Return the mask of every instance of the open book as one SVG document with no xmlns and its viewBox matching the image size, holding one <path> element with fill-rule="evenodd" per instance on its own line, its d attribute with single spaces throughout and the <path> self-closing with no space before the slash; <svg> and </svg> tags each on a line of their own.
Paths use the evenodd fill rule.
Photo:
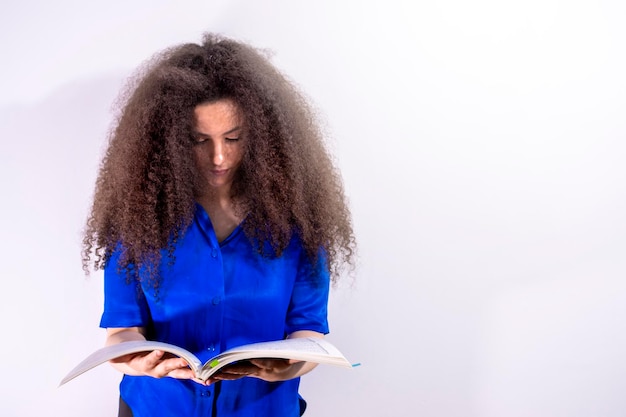
<svg viewBox="0 0 626 417">
<path fill-rule="evenodd" d="M 64 384 L 85 372 L 105 362 L 128 354 L 158 350 L 170 353 L 186 360 L 199 380 L 206 380 L 222 368 L 237 361 L 258 358 L 290 359 L 338 366 L 348 368 L 353 367 L 350 363 L 337 348 L 325 339 L 309 337 L 310 338 L 298 338 L 248 344 L 226 350 L 203 363 L 192 353 L 180 347 L 162 342 L 150 341 L 132 341 L 124 342 L 102 348 L 89 355 L 63 378 L 59 386 Z"/>
</svg>

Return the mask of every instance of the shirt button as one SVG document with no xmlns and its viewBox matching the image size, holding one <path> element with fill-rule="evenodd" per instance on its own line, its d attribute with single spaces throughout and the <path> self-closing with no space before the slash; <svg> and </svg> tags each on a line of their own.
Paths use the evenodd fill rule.
<svg viewBox="0 0 626 417">
<path fill-rule="evenodd" d="M 220 297 L 214 297 L 212 301 L 213 305 L 217 305 L 219 304 L 221 300 L 220 301 Z"/>
<path fill-rule="evenodd" d="M 213 248 L 211 252 L 211 256 L 214 258 L 216 258 L 218 254 L 218 252 L 216 248 Z"/>
</svg>

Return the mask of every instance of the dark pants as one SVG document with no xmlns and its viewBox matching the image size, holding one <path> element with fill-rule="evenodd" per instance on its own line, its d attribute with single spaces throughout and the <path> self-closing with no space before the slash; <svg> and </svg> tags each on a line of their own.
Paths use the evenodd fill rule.
<svg viewBox="0 0 626 417">
<path fill-rule="evenodd" d="M 132 411 L 125 401 L 120 397 L 119 400 L 119 404 L 118 417 L 133 417 Z"/>
</svg>

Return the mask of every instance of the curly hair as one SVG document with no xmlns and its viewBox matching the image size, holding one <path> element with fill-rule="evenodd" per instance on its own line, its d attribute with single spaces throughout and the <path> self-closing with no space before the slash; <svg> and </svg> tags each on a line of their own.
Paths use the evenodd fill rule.
<svg viewBox="0 0 626 417">
<path fill-rule="evenodd" d="M 114 250 L 120 250 L 118 267 L 137 277 L 136 271 L 143 268 L 158 283 L 158 266 L 164 249 L 173 257 L 174 246 L 192 220 L 200 177 L 192 156 L 192 131 L 195 123 L 193 111 L 197 105 L 226 98 L 233 100 L 242 112 L 248 137 L 244 157 L 232 185 L 232 197 L 247 216 L 242 226 L 246 235 L 263 256 L 280 256 L 296 232 L 312 262 L 323 252 L 334 283 L 346 266 L 353 270 L 356 245 L 350 215 L 340 175 L 327 149 L 317 116 L 309 102 L 295 84 L 273 66 L 265 53 L 247 44 L 215 34 L 206 33 L 200 44 L 185 44 L 169 48 L 153 56 L 130 78 L 117 103 L 118 114 L 110 132 L 108 147 L 99 169 L 92 206 L 84 232 L 82 258 L 84 271 L 104 268 Z"/>
</svg>

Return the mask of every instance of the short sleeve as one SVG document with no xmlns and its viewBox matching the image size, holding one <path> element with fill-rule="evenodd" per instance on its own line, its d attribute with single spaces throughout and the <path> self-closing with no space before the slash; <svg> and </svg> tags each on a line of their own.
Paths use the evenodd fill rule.
<svg viewBox="0 0 626 417">
<path fill-rule="evenodd" d="M 135 280 L 128 282 L 126 275 L 123 271 L 118 271 L 117 265 L 120 254 L 116 251 L 108 261 L 104 271 L 104 308 L 99 327 L 106 328 L 131 327 L 146 327 L 150 322 L 150 315 L 149 308 L 139 282 Z"/>
<path fill-rule="evenodd" d="M 330 275 L 326 263 L 326 257 L 321 255 L 318 257 L 316 265 L 312 265 L 304 250 L 302 250 L 299 263 L 298 272 L 295 282 L 286 322 L 286 333 L 290 334 L 296 331 L 303 330 L 309 330 L 318 332 L 326 335 L 329 331 L 327 314 L 330 283 Z"/>
</svg>

